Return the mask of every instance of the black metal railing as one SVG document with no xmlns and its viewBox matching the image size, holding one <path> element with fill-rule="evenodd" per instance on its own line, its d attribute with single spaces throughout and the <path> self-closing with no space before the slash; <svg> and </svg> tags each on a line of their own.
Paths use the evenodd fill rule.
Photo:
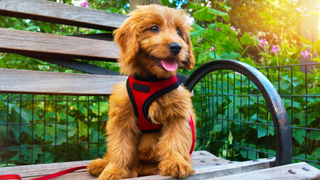
<svg viewBox="0 0 320 180">
<path fill-rule="evenodd" d="M 106 147 L 104 126 L 107 120 L 108 96 L 73 96 L 18 94 L 9 94 L 1 93 L 0 100 L 0 167 L 4 166 L 85 160 L 100 157 L 106 152 Z M 195 82 L 193 102 L 198 116 L 197 125 L 197 149 L 205 149 L 219 156 L 235 161 L 240 161 L 268 157 L 275 157 L 277 153 L 277 142 L 275 125 L 271 111 L 261 89 L 245 75 L 236 70 L 223 69 L 215 70 L 201 78 L 200 82 Z M 320 129 L 319 125 L 320 117 L 320 87 L 316 68 L 310 73 L 304 73 L 300 71 L 301 67 L 308 69 L 319 66 L 319 64 L 310 64 L 306 65 L 290 65 L 259 68 L 260 72 L 266 76 L 280 95 L 288 116 L 292 134 L 292 162 L 305 161 L 319 168 L 320 145 Z M 276 117 L 281 120 L 282 116 Z"/>
<path fill-rule="evenodd" d="M 0 166 L 49 163 L 54 162 L 61 162 L 83 160 L 87 160 L 100 157 L 106 152 L 106 147 L 104 135 L 104 126 L 107 119 L 108 101 L 108 97 L 98 96 L 72 96 L 50 95 L 11 94 L 10 94 L 0 94 Z"/>
<path fill-rule="evenodd" d="M 240 73 L 233 68 L 226 66 L 217 68 L 217 64 L 207 65 L 200 71 L 205 75 L 197 82 L 187 83 L 188 88 L 191 89 L 190 84 L 195 84 L 193 101 L 197 110 L 198 120 L 198 149 L 205 149 L 219 156 L 232 160 L 236 160 L 240 161 L 245 160 L 276 156 L 278 139 L 276 137 L 277 129 L 275 126 L 270 108 L 264 96 L 265 91 L 260 89 L 248 76 Z M 288 127 L 290 122 L 290 128 L 292 132 L 292 162 L 305 161 L 319 168 L 320 149 L 318 145 L 320 138 L 319 126 L 320 114 L 320 87 L 317 80 L 320 76 L 317 72 L 316 68 L 320 64 L 306 64 L 304 65 L 294 65 L 267 67 L 259 68 L 259 71 L 266 76 L 280 95 L 288 116 Z M 302 66 L 304 70 L 313 68 L 312 73 L 306 74 L 300 71 Z M 281 132 L 281 116 L 277 119 Z M 289 146 L 288 141 L 283 141 L 283 147 Z M 211 69 L 209 73 L 204 73 L 205 69 Z M 281 111 L 276 108 L 275 111 Z"/>
</svg>

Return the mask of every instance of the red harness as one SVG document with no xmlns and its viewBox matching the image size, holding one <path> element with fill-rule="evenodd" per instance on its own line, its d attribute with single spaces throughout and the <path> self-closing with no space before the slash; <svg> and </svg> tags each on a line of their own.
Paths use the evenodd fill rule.
<svg viewBox="0 0 320 180">
<path fill-rule="evenodd" d="M 142 133 L 153 133 L 161 131 L 162 125 L 160 124 L 153 124 L 151 120 L 148 116 L 148 111 L 151 104 L 154 100 L 163 95 L 179 87 L 179 83 L 176 76 L 166 79 L 161 79 L 154 77 L 148 77 L 134 76 L 130 75 L 127 81 L 127 89 L 135 114 L 138 119 L 137 124 Z"/>
<path fill-rule="evenodd" d="M 154 100 L 163 95 L 179 87 L 179 82 L 176 76 L 172 76 L 171 78 L 165 79 L 161 79 L 154 77 L 143 77 L 134 75 L 130 75 L 127 81 L 127 91 L 135 113 L 135 115 L 138 119 L 137 124 L 142 133 L 151 133 L 160 132 L 162 128 L 162 124 L 153 124 L 151 120 L 148 116 L 148 111 L 151 104 Z M 191 114 L 189 121 L 192 133 L 192 146 L 190 152 L 190 156 L 193 151 L 195 143 L 195 133 L 193 120 Z"/>
</svg>

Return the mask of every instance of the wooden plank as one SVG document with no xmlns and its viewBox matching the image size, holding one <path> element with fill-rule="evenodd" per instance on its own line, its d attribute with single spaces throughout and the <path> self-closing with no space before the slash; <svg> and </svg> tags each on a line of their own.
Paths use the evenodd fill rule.
<svg viewBox="0 0 320 180">
<path fill-rule="evenodd" d="M 88 161 L 79 161 L 73 162 L 55 163 L 47 164 L 29 165 L 10 167 L 4 167 L 0 168 L 0 174 L 18 174 L 22 177 L 30 177 L 42 176 L 53 173 L 70 168 L 78 166 L 86 166 L 92 161 L 90 160 Z M 224 160 L 222 159 L 217 157 L 206 151 L 194 151 L 192 155 L 192 160 L 198 160 L 202 158 L 215 158 L 220 160 Z M 85 170 L 79 170 L 76 172 L 80 172 L 84 171 L 85 172 L 81 175 L 88 174 Z M 65 176 L 63 177 L 67 177 L 69 176 Z"/>
<path fill-rule="evenodd" d="M 51 72 L 36 71 L 20 70 L 0 69 L 0 92 L 13 93 L 25 93 L 48 94 L 62 94 L 85 95 L 110 95 L 113 86 L 116 82 L 124 81 L 128 78 L 125 76 L 118 76 L 100 75 L 78 74 Z"/>
<path fill-rule="evenodd" d="M 251 180 L 255 179 L 264 180 L 276 179 L 289 180 L 313 179 L 320 179 L 320 170 L 304 162 L 299 163 L 280 166 L 277 167 L 260 170 L 244 173 L 222 177 L 209 179 L 212 180 L 232 180 L 236 179 L 243 180 Z M 296 172 L 293 174 L 289 172 L 290 169 Z M 304 170 L 303 167 L 309 169 L 309 171 Z"/>
<path fill-rule="evenodd" d="M 272 159 L 260 159 L 257 161 L 252 161 L 238 162 L 228 163 L 230 162 L 219 163 L 219 165 L 211 165 L 211 164 L 204 166 L 194 166 L 195 174 L 186 178 L 183 179 L 188 180 L 202 180 L 216 177 L 229 176 L 227 175 L 237 174 L 263 169 L 270 168 L 272 163 L 273 165 L 275 160 L 274 158 Z M 175 180 L 177 179 L 169 176 L 153 175 L 154 176 L 140 177 L 136 178 L 132 178 L 132 180 Z M 78 179 L 81 180 L 85 180 L 83 179 Z"/>
<path fill-rule="evenodd" d="M 28 177 L 41 176 L 49 174 L 54 173 L 67 169 L 79 166 L 87 166 L 91 161 L 92 160 L 89 160 L 85 161 L 77 161 L 73 162 L 55 163 L 45 164 L 29 165 L 10 167 L 4 167 L 0 168 L 0 175 L 9 174 L 17 174 L 21 176 L 22 177 Z M 77 172 L 86 171 L 84 170 L 78 170 Z"/>
<path fill-rule="evenodd" d="M 42 33 L 30 32 L 25 31 L 0 28 L 0 52 L 16 53 L 28 56 L 49 57 L 54 57 L 58 58 L 61 57 L 82 59 L 93 60 L 110 61 L 115 62 L 119 57 L 119 50 L 117 44 L 107 41 L 76 37 L 55 35 Z"/>
<path fill-rule="evenodd" d="M 126 16 L 97 10 L 73 6 L 49 1 L 37 0 L 0 0 L 0 15 L 21 18 L 30 19 L 49 22 L 54 23 L 65 24 L 75 26 L 84 27 L 103 30 L 111 31 L 115 29 L 120 27 L 123 22 L 126 18 Z"/>
</svg>

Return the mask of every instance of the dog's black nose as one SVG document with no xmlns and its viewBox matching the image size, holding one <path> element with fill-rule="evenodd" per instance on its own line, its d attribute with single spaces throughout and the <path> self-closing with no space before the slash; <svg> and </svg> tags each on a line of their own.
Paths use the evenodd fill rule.
<svg viewBox="0 0 320 180">
<path fill-rule="evenodd" d="M 177 55 L 181 50 L 181 45 L 178 43 L 170 43 L 169 46 L 169 50 L 175 55 Z"/>
</svg>

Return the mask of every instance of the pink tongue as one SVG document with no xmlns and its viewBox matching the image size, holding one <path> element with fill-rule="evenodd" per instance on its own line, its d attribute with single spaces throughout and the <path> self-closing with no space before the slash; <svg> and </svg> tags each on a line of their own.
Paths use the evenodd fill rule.
<svg viewBox="0 0 320 180">
<path fill-rule="evenodd" d="M 176 62 L 172 59 L 162 59 L 161 58 L 160 63 L 163 67 L 164 68 L 168 71 L 176 71 L 178 66 Z"/>
</svg>

